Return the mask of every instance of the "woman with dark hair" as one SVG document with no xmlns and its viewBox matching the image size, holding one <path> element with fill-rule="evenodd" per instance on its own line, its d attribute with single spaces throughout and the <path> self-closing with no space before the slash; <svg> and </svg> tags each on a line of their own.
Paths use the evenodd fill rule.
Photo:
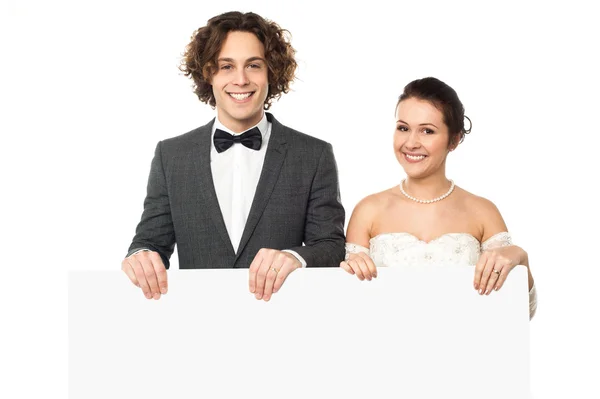
<svg viewBox="0 0 600 399">
<path fill-rule="evenodd" d="M 396 128 L 394 136 L 394 152 L 407 177 L 399 185 L 364 198 L 355 208 L 347 229 L 346 259 L 339 266 L 360 279 L 370 280 L 377 275 L 376 267 L 397 265 L 424 264 L 475 264 L 474 287 L 483 296 L 501 288 L 511 270 L 519 264 L 527 267 L 530 298 L 530 318 L 535 314 L 537 303 L 537 296 L 526 252 L 520 247 L 513 245 L 503 218 L 494 204 L 459 187 L 446 177 L 445 168 L 448 154 L 458 146 L 471 129 L 465 126 L 464 108 L 455 91 L 449 86 L 436 78 L 428 77 L 411 82 L 405 88 L 396 105 Z"/>
</svg>

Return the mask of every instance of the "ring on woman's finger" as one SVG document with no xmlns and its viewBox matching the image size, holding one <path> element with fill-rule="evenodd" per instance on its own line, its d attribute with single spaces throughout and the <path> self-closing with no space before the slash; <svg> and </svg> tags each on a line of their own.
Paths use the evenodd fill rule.
<svg viewBox="0 0 600 399">
<path fill-rule="evenodd" d="M 497 274 L 495 275 L 500 275 L 500 271 L 499 271 L 495 269 L 494 268 L 493 273 Z"/>
<path fill-rule="evenodd" d="M 275 267 L 271 267 L 270 270 L 274 271 L 277 275 L 279 273 L 279 269 L 278 271 Z"/>
</svg>

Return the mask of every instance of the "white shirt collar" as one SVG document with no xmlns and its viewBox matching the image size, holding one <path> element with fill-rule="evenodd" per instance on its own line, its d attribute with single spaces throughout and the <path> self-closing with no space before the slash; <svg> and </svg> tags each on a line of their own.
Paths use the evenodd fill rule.
<svg viewBox="0 0 600 399">
<path fill-rule="evenodd" d="M 246 130 L 246 131 L 251 129 L 255 127 L 258 127 L 264 139 L 268 131 L 268 127 L 269 123 L 266 116 L 266 112 L 263 111 L 263 116 L 261 120 L 254 126 Z M 236 133 L 222 124 L 216 116 L 212 129 L 213 136 L 217 128 L 226 132 L 235 135 L 239 135 L 245 132 Z"/>
</svg>

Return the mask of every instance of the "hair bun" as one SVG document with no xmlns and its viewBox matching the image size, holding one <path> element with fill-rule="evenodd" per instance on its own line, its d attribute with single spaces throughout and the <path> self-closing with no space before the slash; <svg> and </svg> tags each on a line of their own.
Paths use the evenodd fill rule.
<svg viewBox="0 0 600 399">
<path fill-rule="evenodd" d="M 472 128 L 472 122 L 468 116 L 464 115 L 464 118 L 468 120 L 469 122 L 469 129 L 463 128 L 463 133 L 465 134 L 469 134 L 471 132 Z"/>
</svg>

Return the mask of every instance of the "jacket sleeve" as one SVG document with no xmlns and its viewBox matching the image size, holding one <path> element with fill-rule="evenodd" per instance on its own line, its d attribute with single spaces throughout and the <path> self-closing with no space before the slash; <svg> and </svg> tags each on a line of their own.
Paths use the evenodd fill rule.
<svg viewBox="0 0 600 399">
<path fill-rule="evenodd" d="M 344 224 L 345 220 L 345 212 L 340 199 L 339 181 L 336 163 L 331 144 L 327 143 L 322 151 L 311 186 L 306 214 L 304 237 L 304 246 L 289 248 L 299 254 L 306 262 L 308 267 L 338 267 L 344 256 L 345 248 Z"/>
<path fill-rule="evenodd" d="M 148 249 L 157 252 L 161 257 L 166 268 L 169 268 L 169 260 L 174 250 L 175 242 L 175 236 L 171 213 L 170 201 L 161 150 L 161 142 L 159 142 L 156 148 L 154 157 L 151 164 L 150 172 L 147 187 L 147 194 L 144 203 L 144 208 L 141 219 L 136 229 L 136 233 L 130 246 L 127 255 L 128 256 L 141 249 Z"/>
</svg>

